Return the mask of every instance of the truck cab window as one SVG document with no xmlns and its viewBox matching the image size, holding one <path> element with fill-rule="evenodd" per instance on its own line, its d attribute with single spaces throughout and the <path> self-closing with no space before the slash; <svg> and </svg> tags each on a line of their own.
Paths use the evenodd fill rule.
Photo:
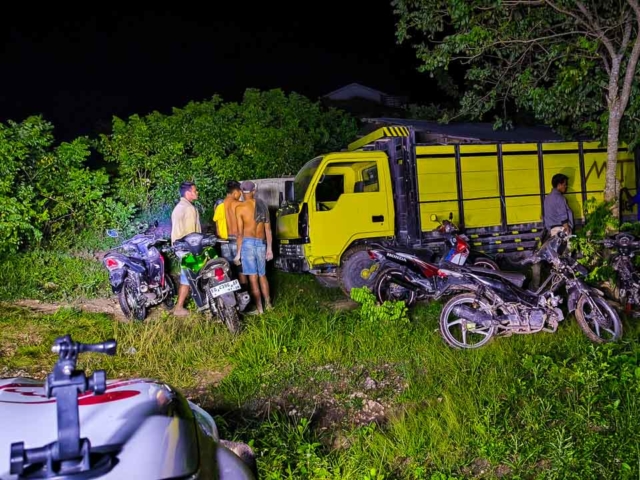
<svg viewBox="0 0 640 480">
<path fill-rule="evenodd" d="M 340 196 L 344 193 L 344 175 L 328 175 L 324 174 L 321 181 L 317 184 L 315 195 L 316 203 L 316 209 L 322 211 L 332 210 Z"/>
<path fill-rule="evenodd" d="M 363 192 L 379 192 L 378 170 L 376 164 L 363 170 L 362 175 L 362 180 L 363 184 L 362 189 Z"/>
</svg>

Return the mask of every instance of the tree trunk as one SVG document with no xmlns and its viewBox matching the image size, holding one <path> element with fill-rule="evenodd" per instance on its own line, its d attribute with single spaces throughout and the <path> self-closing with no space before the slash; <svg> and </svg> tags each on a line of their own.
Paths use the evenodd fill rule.
<svg viewBox="0 0 640 480">
<path fill-rule="evenodd" d="M 607 151 L 606 182 L 605 181 L 604 201 L 615 201 L 612 213 L 617 217 L 619 208 L 619 191 L 616 178 L 617 169 L 618 149 L 619 138 L 620 120 L 621 116 L 619 110 L 619 106 L 615 105 L 610 111 L 608 128 Z"/>
</svg>

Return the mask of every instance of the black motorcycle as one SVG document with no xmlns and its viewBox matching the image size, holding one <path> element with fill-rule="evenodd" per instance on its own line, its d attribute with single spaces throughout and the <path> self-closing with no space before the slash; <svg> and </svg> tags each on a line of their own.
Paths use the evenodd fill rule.
<svg viewBox="0 0 640 480">
<path fill-rule="evenodd" d="M 170 251 L 169 240 L 152 234 L 139 233 L 108 252 L 103 259 L 103 263 L 109 272 L 109 280 L 113 293 L 117 294 L 122 313 L 128 318 L 142 321 L 147 317 L 147 309 L 162 303 L 168 309 L 173 308 L 177 292 L 174 282 L 171 277 L 165 270 L 165 259 L 164 254 Z M 112 237 L 118 237 L 117 231 L 109 230 L 108 235 Z"/>
<path fill-rule="evenodd" d="M 477 348 L 486 344 L 495 335 L 528 334 L 540 332 L 555 332 L 564 315 L 559 306 L 564 299 L 555 292 L 564 284 L 566 288 L 569 314 L 574 312 L 579 325 L 589 339 L 595 343 L 613 342 L 621 338 L 623 328 L 618 314 L 606 301 L 601 291 L 586 284 L 582 278 L 588 274 L 587 269 L 570 256 L 563 255 L 568 237 L 561 233 L 548 239 L 532 256 L 524 260 L 523 265 L 544 261 L 551 265 L 551 273 L 537 291 L 533 292 L 481 271 L 472 271 L 463 267 L 454 269 L 440 268 L 441 275 L 452 276 L 473 286 L 475 291 L 456 295 L 445 304 L 440 315 L 440 330 L 445 342 L 455 348 Z"/>
<path fill-rule="evenodd" d="M 640 305 L 640 277 L 633 263 L 633 259 L 638 251 L 640 251 L 640 241 L 637 241 L 634 236 L 628 233 L 619 233 L 615 237 L 596 242 L 602 244 L 607 248 L 617 251 L 609 257 L 609 263 L 617 274 L 617 278 L 614 295 L 619 302 L 626 313 L 631 313 L 632 310 Z"/>
<path fill-rule="evenodd" d="M 181 267 L 185 269 L 188 281 L 191 288 L 191 294 L 197 306 L 199 311 L 210 310 L 213 316 L 219 318 L 233 334 L 239 333 L 240 329 L 239 312 L 243 312 L 251 300 L 248 292 L 240 291 L 241 287 L 237 279 L 232 278 L 232 273 L 229 262 L 224 258 L 218 256 L 214 246 L 218 244 L 227 243 L 212 235 L 206 235 L 199 233 L 191 233 L 180 239 L 175 241 L 172 248 L 177 257 L 181 257 Z"/>
<path fill-rule="evenodd" d="M 452 293 L 456 287 L 450 280 L 439 275 L 438 266 L 449 264 L 460 265 L 465 265 L 471 254 L 471 249 L 466 237 L 458 233 L 457 227 L 451 222 L 452 214 L 449 219 L 442 222 L 435 230 L 443 236 L 444 244 L 444 250 L 441 258 L 437 259 L 435 252 L 429 249 L 421 250 L 402 248 L 394 245 L 374 244 L 368 251 L 370 258 L 377 262 L 379 272 L 376 277 L 373 287 L 374 293 L 381 304 L 387 300 L 404 300 L 408 307 L 413 306 L 417 301 L 428 300 L 436 300 L 446 293 Z M 492 260 L 486 257 L 479 256 L 473 258 L 473 267 L 499 271 L 498 265 Z M 509 281 L 518 280 L 521 275 L 506 273 L 501 276 Z M 437 216 L 432 215 L 430 220 L 437 222 Z"/>
</svg>

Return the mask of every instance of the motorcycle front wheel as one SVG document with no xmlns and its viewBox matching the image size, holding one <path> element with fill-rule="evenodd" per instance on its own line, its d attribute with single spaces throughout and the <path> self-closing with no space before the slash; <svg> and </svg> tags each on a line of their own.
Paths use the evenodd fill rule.
<svg viewBox="0 0 640 480">
<path fill-rule="evenodd" d="M 121 309 L 126 318 L 141 321 L 145 319 L 147 314 L 146 306 L 140 303 L 138 299 L 137 290 L 134 279 L 129 276 L 127 276 L 124 281 L 123 286 L 118 295 L 118 298 Z"/>
<path fill-rule="evenodd" d="M 163 302 L 163 304 L 167 310 L 171 310 L 175 306 L 176 300 L 177 290 L 174 282 L 172 278 L 169 274 L 165 274 L 165 283 L 171 288 L 167 296 Z"/>
<path fill-rule="evenodd" d="M 608 304 L 604 298 L 596 295 L 591 296 L 587 295 L 582 295 L 578 301 L 575 313 L 578 324 L 588 338 L 595 343 L 604 343 L 615 342 L 621 338 L 623 329 L 621 321 L 617 312 Z"/>
</svg>

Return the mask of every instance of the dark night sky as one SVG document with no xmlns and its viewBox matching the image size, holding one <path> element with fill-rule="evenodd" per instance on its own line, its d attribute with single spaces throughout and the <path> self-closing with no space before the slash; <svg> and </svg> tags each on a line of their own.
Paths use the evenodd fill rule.
<svg viewBox="0 0 640 480">
<path fill-rule="evenodd" d="M 0 37 L 2 41 L 2 68 L 0 96 L 0 121 L 21 120 L 30 114 L 42 114 L 56 126 L 56 137 L 66 139 L 91 132 L 100 121 L 109 123 L 112 115 L 126 117 L 134 113 L 145 114 L 153 110 L 169 113 L 171 107 L 181 107 L 191 100 L 207 100 L 217 93 L 227 100 L 240 100 L 245 88 L 279 88 L 304 94 L 314 99 L 348 83 L 357 82 L 394 94 L 409 94 L 412 101 L 427 101 L 434 90 L 427 76 L 417 72 L 416 55 L 409 45 L 397 45 L 395 37 L 395 19 L 389 0 L 329 0 L 322 2 L 287 2 L 288 8 L 277 2 L 256 3 L 255 7 L 237 2 L 213 2 L 194 9 L 194 3 L 173 2 L 171 8 L 101 10 L 98 14 L 88 8 L 61 6 L 36 7 L 28 4 L 0 20 Z"/>
</svg>

